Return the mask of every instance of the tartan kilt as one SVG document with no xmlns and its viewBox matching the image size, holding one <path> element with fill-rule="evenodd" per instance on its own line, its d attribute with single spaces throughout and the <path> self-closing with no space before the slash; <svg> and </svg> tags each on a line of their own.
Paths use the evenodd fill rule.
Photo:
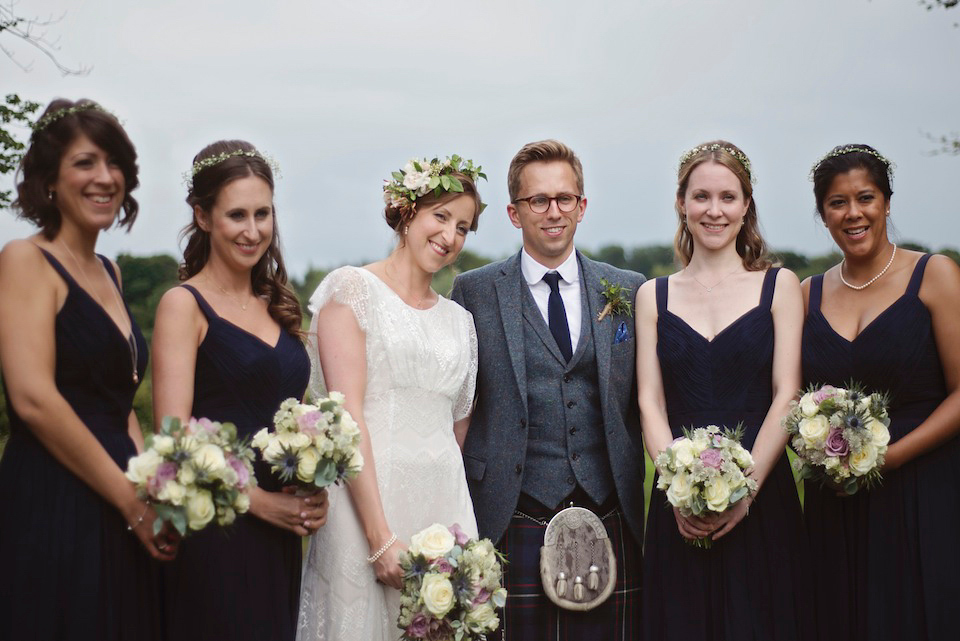
<svg viewBox="0 0 960 641">
<path fill-rule="evenodd" d="M 490 638 L 509 641 L 622 641 L 639 639 L 641 632 L 641 548 L 633 538 L 618 506 L 603 522 L 616 556 L 618 574 L 614 592 L 605 603 L 590 611 L 578 612 L 561 609 L 548 599 L 543 590 L 540 574 L 539 557 L 546 526 L 515 513 L 498 547 L 508 560 L 504 568 L 504 585 L 508 592 L 506 607 L 501 616 L 500 632 Z M 547 520 L 553 517 L 553 512 L 529 515 Z"/>
</svg>

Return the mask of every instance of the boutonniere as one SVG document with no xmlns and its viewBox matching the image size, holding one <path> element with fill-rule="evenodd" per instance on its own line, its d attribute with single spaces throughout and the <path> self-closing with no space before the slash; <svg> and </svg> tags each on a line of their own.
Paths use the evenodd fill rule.
<svg viewBox="0 0 960 641">
<path fill-rule="evenodd" d="M 599 313 L 596 320 L 599 322 L 609 315 L 620 314 L 630 316 L 632 315 L 632 306 L 626 295 L 629 290 L 621 285 L 617 284 L 612 284 L 605 279 L 601 279 L 601 284 L 603 287 L 601 294 L 605 301 L 605 305 Z"/>
</svg>

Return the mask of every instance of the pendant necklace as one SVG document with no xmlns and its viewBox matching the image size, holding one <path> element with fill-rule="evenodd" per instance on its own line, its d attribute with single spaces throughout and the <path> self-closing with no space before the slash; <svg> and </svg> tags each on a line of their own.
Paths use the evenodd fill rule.
<svg viewBox="0 0 960 641">
<path fill-rule="evenodd" d="M 843 269 L 845 262 L 845 258 L 841 261 L 839 273 L 840 279 L 843 284 L 849 288 L 856 290 L 863 290 L 872 284 L 884 275 L 892 265 L 897 251 L 897 245 L 893 243 L 893 250 L 890 258 L 887 264 L 879 273 L 862 285 L 854 285 L 846 281 L 843 275 Z"/>
<path fill-rule="evenodd" d="M 734 270 L 724 276 L 710 287 L 708 287 L 701 282 L 697 277 L 691 274 L 691 278 L 693 278 L 707 293 L 711 293 L 715 287 L 721 283 L 727 278 L 737 272 L 741 270 L 739 266 Z"/>
<path fill-rule="evenodd" d="M 211 278 L 208 274 L 204 274 L 204 278 L 208 280 L 213 285 L 223 294 L 236 302 L 243 312 L 246 311 L 249 304 L 249 300 L 247 303 L 243 303 L 238 297 L 228 291 L 222 286 Z"/>
<path fill-rule="evenodd" d="M 102 260 L 96 258 L 111 287 L 114 297 L 114 301 L 121 318 L 127 321 L 128 328 L 119 327 L 125 338 L 131 358 L 132 370 L 132 379 L 135 384 L 139 382 L 138 366 L 139 354 L 136 339 L 132 330 L 132 322 L 126 312 L 117 287 L 107 272 Z M 69 247 L 61 237 L 60 242 L 71 258 L 84 280 L 90 293 L 103 309 L 106 313 L 106 307 L 99 295 L 93 288 L 90 279 Z"/>
<path fill-rule="evenodd" d="M 389 260 L 385 262 L 384 268 L 384 272 L 389 279 L 396 285 L 400 286 L 401 284 L 398 280 L 389 273 Z M 424 300 L 430 292 L 429 286 L 428 291 L 424 295 L 420 296 L 415 305 L 410 305 L 416 309 L 422 310 L 422 304 Z M 407 295 L 412 298 L 410 286 L 405 288 Z M 402 301 L 404 297 L 398 295 Z"/>
</svg>

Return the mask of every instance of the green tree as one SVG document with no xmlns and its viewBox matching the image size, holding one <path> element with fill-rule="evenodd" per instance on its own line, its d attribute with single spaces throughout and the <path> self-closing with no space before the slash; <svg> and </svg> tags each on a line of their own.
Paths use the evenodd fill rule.
<svg viewBox="0 0 960 641">
<path fill-rule="evenodd" d="M 15 171 L 25 150 L 25 144 L 14 135 L 13 127 L 20 126 L 27 129 L 32 121 L 32 114 L 39 109 L 40 104 L 35 102 L 23 100 L 16 94 L 8 94 L 5 98 L 5 104 L 0 104 L 0 175 L 6 175 Z M 0 190 L 0 209 L 9 207 L 12 202 L 12 190 Z"/>
</svg>

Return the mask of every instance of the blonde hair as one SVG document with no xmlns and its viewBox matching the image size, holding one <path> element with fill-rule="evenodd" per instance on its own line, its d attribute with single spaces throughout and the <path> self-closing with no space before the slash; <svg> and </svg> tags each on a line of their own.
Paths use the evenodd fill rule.
<svg viewBox="0 0 960 641">
<path fill-rule="evenodd" d="M 584 186 L 583 173 L 581 162 L 572 149 L 563 143 L 552 139 L 528 143 L 521 148 L 513 158 L 510 163 L 507 176 L 509 197 L 512 203 L 519 197 L 521 188 L 520 179 L 522 171 L 527 165 L 536 162 L 546 162 L 561 161 L 569 163 L 573 170 L 575 175 L 579 195 L 583 195 Z"/>
</svg>

